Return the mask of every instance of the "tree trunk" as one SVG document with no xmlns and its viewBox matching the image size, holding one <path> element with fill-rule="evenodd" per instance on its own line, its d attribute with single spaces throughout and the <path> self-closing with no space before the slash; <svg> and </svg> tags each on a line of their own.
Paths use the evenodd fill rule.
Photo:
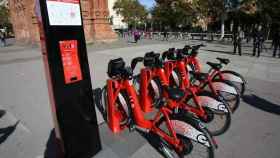
<svg viewBox="0 0 280 158">
<path fill-rule="evenodd" d="M 230 26 L 230 32 L 233 32 L 234 22 L 232 19 Z"/>
<path fill-rule="evenodd" d="M 268 30 L 267 31 L 266 40 L 270 40 L 269 39 L 271 28 L 269 24 L 267 24 L 267 28 Z"/>
<path fill-rule="evenodd" d="M 220 40 L 223 40 L 225 35 L 225 13 L 222 13 L 221 18 L 221 35 Z"/>
</svg>

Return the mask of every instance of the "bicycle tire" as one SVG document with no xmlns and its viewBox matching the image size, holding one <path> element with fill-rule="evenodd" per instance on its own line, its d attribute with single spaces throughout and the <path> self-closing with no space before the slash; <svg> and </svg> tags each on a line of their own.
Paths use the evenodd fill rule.
<svg viewBox="0 0 280 158">
<path fill-rule="evenodd" d="M 178 69 L 176 67 L 172 72 L 172 73 L 169 77 L 169 86 L 176 88 L 180 88 L 180 86 L 182 83 L 182 78 Z"/>
<path fill-rule="evenodd" d="M 162 98 L 163 96 L 163 87 L 161 85 L 160 79 L 157 77 L 156 77 L 152 79 L 148 86 L 148 95 L 151 99 L 152 106 L 156 105 Z M 136 90 L 138 94 L 140 94 L 140 76 L 135 76 L 135 78 L 133 80 L 134 87 L 136 87 Z M 139 88 L 137 88 L 138 86 Z"/>
<path fill-rule="evenodd" d="M 206 153 L 205 153 L 208 158 L 214 158 L 215 156 L 215 147 L 212 136 L 209 132 L 201 123 L 201 122 L 193 118 L 194 117 L 186 113 L 177 113 L 179 114 L 174 114 L 170 116 L 170 121 L 180 121 L 185 123 L 193 128 L 198 131 L 202 133 L 205 137 L 207 142 L 209 142 L 209 147 L 207 147 L 198 142 L 195 141 L 183 135 L 176 131 L 175 130 L 176 134 L 183 144 L 184 143 L 191 141 L 192 145 L 194 144 L 197 145 L 202 146 L 206 148 Z M 194 152 L 192 148 L 192 151 L 185 151 L 187 148 L 184 151 L 180 152 L 176 151 L 176 149 L 172 146 L 169 144 L 165 142 L 166 144 L 165 148 L 170 150 L 173 154 L 176 153 L 176 157 L 181 158 L 185 158 L 189 156 Z M 164 118 L 161 118 L 157 124 L 156 123 L 157 127 L 160 127 L 163 123 L 164 125 Z M 166 158 L 170 158 L 170 153 L 162 153 L 162 155 Z M 199 152 L 201 156 L 201 151 L 199 151 Z M 171 157 L 174 158 L 174 157 L 175 156 Z"/>
<path fill-rule="evenodd" d="M 233 113 L 239 108 L 240 102 L 240 94 L 238 92 L 238 88 L 232 83 L 230 81 L 217 79 L 218 80 L 213 80 L 212 82 L 213 84 L 217 83 L 221 83 L 233 88 L 234 88 L 237 93 L 238 94 L 232 94 L 227 92 L 221 91 L 218 92 L 221 93 L 217 96 L 215 97 L 220 97 L 225 100 L 230 108 L 232 113 Z M 209 87 L 209 83 L 207 83 L 202 87 L 201 88 L 201 89 L 206 90 L 206 87 Z M 210 90 L 207 90 L 213 94 L 215 93 Z M 220 99 L 219 99 L 219 101 L 224 101 Z M 232 98 L 229 97 L 231 96 Z"/>
<path fill-rule="evenodd" d="M 237 87 L 239 92 L 241 96 L 244 96 L 244 94 L 246 90 L 246 81 L 244 77 L 240 74 L 234 71 L 229 70 L 228 70 L 221 71 L 222 75 L 225 74 L 229 74 L 234 76 L 240 79 L 243 82 L 237 82 L 232 80 L 226 79 L 224 80 L 230 81 Z M 218 74 L 216 74 L 215 76 L 214 74 L 213 80 L 218 79 L 220 79 Z"/>
<path fill-rule="evenodd" d="M 201 121 L 204 122 L 204 123 L 209 131 L 213 136 L 218 136 L 223 134 L 228 131 L 231 125 L 231 110 L 228 106 L 224 104 L 225 107 L 227 112 L 224 112 L 213 109 L 202 105 L 207 114 L 213 114 L 212 119 L 210 122 L 203 120 L 205 119 L 200 118 Z M 209 97 L 218 101 L 219 99 L 211 93 L 206 91 L 203 91 L 198 94 L 197 93 L 198 97 L 203 96 Z M 213 123 L 214 119 L 218 117 L 219 117 L 224 120 L 222 122 L 222 124 L 218 129 L 216 125 L 215 128 L 210 127 L 214 124 Z M 211 123 L 213 124 L 210 124 Z"/>
<path fill-rule="evenodd" d="M 117 110 L 121 112 L 123 116 L 125 114 L 127 115 L 121 119 L 120 124 L 121 128 L 122 128 L 128 125 L 129 120 L 130 119 L 128 118 L 132 116 L 132 112 L 130 102 L 128 95 L 125 91 L 120 91 L 119 97 L 120 96 L 123 98 L 117 97 L 116 104 L 118 105 L 115 105 Z M 102 90 L 102 97 L 103 95 L 102 105 L 106 106 L 103 108 L 107 111 L 105 112 L 108 113 L 108 109 L 107 94 L 107 86 L 104 86 Z M 124 109 L 124 106 L 127 106 L 127 110 Z M 126 104 L 127 105 L 122 105 L 122 104 Z"/>
</svg>

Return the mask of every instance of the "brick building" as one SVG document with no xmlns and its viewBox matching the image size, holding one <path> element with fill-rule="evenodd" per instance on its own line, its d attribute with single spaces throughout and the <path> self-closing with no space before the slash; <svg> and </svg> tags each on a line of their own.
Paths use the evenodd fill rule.
<svg viewBox="0 0 280 158">
<path fill-rule="evenodd" d="M 89 43 L 96 41 L 111 41 L 116 39 L 116 34 L 112 30 L 111 26 L 109 25 L 108 18 L 109 13 L 107 0 L 81 0 L 82 17 L 83 17 L 85 35 L 86 37 L 86 41 Z M 39 40 L 39 32 L 36 18 L 34 10 L 35 4 L 35 0 L 9 0 L 10 16 L 11 22 L 12 22 L 15 35 L 17 42 L 22 43 L 37 43 Z"/>
</svg>

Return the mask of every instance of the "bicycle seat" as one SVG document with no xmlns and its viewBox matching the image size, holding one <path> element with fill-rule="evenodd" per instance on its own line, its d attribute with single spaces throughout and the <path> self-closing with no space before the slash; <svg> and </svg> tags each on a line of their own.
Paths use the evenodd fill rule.
<svg viewBox="0 0 280 158">
<path fill-rule="evenodd" d="M 155 59 L 156 61 L 155 57 L 155 53 L 153 52 L 149 52 L 147 53 L 146 53 L 143 60 L 144 60 L 144 66 L 147 67 L 151 67 L 155 66 Z"/>
<path fill-rule="evenodd" d="M 216 59 L 220 61 L 222 63 L 226 65 L 230 63 L 230 60 L 225 58 L 221 58 L 217 57 Z"/>
<path fill-rule="evenodd" d="M 216 70 L 220 70 L 222 67 L 222 65 L 218 63 L 207 62 L 208 65 L 212 67 L 212 68 Z"/>
<path fill-rule="evenodd" d="M 169 98 L 175 101 L 180 101 L 185 95 L 184 91 L 178 88 L 173 88 L 169 87 L 168 86 L 167 91 Z"/>
<path fill-rule="evenodd" d="M 207 80 L 208 76 L 208 73 L 204 73 L 191 71 L 190 72 L 196 80 L 200 81 L 204 81 Z"/>
<path fill-rule="evenodd" d="M 122 58 L 118 58 L 116 59 L 110 60 L 108 64 L 108 69 L 107 73 L 110 78 L 113 78 L 115 76 L 121 75 L 122 70 L 125 68 L 125 63 L 123 59 Z"/>
</svg>

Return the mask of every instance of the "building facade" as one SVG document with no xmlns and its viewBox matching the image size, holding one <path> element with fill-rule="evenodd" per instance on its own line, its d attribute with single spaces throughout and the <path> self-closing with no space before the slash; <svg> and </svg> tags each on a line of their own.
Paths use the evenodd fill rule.
<svg viewBox="0 0 280 158">
<path fill-rule="evenodd" d="M 114 30 L 121 29 L 126 29 L 128 27 L 126 23 L 123 22 L 123 18 L 122 16 L 117 14 L 115 10 L 113 9 L 114 5 L 117 0 L 108 0 L 109 16 L 110 14 L 111 25 Z"/>
<path fill-rule="evenodd" d="M 111 41 L 116 39 L 117 37 L 116 33 L 112 29 L 109 23 L 109 12 L 107 0 L 81 0 L 81 7 L 84 26 L 85 35 L 87 43 L 91 43 L 97 41 Z M 37 20 L 35 14 L 35 0 L 9 0 L 10 18 L 13 25 L 13 29 L 15 34 L 16 41 L 19 43 L 37 43 L 39 40 L 39 32 Z"/>
</svg>

